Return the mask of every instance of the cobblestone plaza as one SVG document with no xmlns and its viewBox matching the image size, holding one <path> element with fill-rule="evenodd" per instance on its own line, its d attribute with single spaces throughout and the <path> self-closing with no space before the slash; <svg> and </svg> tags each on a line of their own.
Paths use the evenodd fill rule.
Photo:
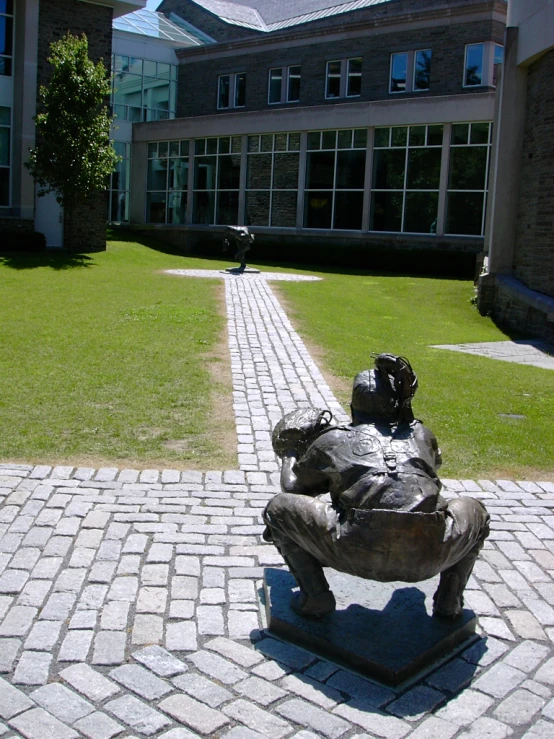
<svg viewBox="0 0 554 739">
<path fill-rule="evenodd" d="M 259 596 L 264 567 L 284 565 L 275 548 L 262 542 L 261 510 L 279 489 L 278 464 L 271 447 L 270 429 L 285 412 L 302 405 L 329 407 L 340 421 L 347 418 L 268 285 L 268 279 L 300 279 L 285 274 L 229 276 L 214 272 L 187 272 L 186 276 L 225 278 L 239 467 L 233 470 L 181 471 L 0 464 L 0 736 L 35 739 L 160 737 L 178 739 L 202 736 L 242 739 L 296 737 L 412 739 L 501 739 L 508 736 L 541 739 L 554 737 L 554 483 L 501 480 L 444 480 L 446 497 L 469 495 L 483 500 L 492 516 L 492 529 L 466 590 L 466 605 L 478 614 L 480 639 L 410 685 L 392 690 L 267 634 Z"/>
</svg>

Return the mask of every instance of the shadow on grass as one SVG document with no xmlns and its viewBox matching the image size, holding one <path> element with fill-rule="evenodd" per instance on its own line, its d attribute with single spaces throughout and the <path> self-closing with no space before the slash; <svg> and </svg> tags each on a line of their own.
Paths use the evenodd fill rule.
<svg viewBox="0 0 554 739">
<path fill-rule="evenodd" d="M 57 271 L 78 268 L 88 268 L 96 265 L 93 258 L 87 255 L 60 251 L 56 253 L 47 252 L 35 254 L 29 253 L 25 254 L 13 253 L 0 254 L 0 265 L 17 270 L 34 269 L 34 268 L 47 267 Z"/>
</svg>

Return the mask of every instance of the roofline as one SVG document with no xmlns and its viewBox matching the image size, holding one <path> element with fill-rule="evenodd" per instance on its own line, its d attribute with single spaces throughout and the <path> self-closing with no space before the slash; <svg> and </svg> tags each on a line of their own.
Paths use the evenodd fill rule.
<svg viewBox="0 0 554 739">
<path fill-rule="evenodd" d="M 470 5 L 453 7 L 447 4 L 414 12 L 405 11 L 390 15 L 369 18 L 362 21 L 354 15 L 367 10 L 367 8 L 347 13 L 340 25 L 329 26 L 321 23 L 322 19 L 298 26 L 224 43 L 219 43 L 201 47 L 175 50 L 179 59 L 228 57 L 234 55 L 240 50 L 255 52 L 261 45 L 269 49 L 273 46 L 281 48 L 284 39 L 295 42 L 298 46 L 313 42 L 318 37 L 338 37 L 351 34 L 354 28 L 361 35 L 371 29 L 385 28 L 403 23 L 423 27 L 432 19 L 448 18 L 473 15 L 479 12 L 494 20 L 506 23 L 507 3 L 503 0 L 476 0 Z M 382 4 L 372 7 L 383 8 Z"/>
</svg>

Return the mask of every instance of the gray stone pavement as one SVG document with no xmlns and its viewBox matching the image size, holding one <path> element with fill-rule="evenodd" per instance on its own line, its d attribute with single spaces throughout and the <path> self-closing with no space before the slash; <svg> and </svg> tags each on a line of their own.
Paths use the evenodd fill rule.
<svg viewBox="0 0 554 739">
<path fill-rule="evenodd" d="M 218 471 L 130 470 L 0 464 L 0 736 L 35 739 L 159 737 L 181 739 L 194 737 L 332 739 L 425 739 L 498 739 L 509 736 L 542 739 L 554 737 L 554 483 L 477 480 L 444 480 L 446 496 L 471 495 L 484 499 L 493 517 L 492 531 L 468 586 L 466 602 L 479 615 L 481 639 L 408 686 L 392 691 L 305 651 L 267 634 L 259 594 L 264 566 L 283 565 L 274 548 L 262 542 L 261 510 L 279 489 L 274 457 L 269 455 L 269 427 L 284 411 L 301 403 L 337 404 L 263 277 L 226 280 L 241 470 Z"/>
<path fill-rule="evenodd" d="M 472 354 L 502 361 L 534 366 L 540 368 L 554 370 L 554 347 L 539 340 L 525 340 L 471 343 L 454 345 L 435 345 L 434 348 Z"/>
</svg>

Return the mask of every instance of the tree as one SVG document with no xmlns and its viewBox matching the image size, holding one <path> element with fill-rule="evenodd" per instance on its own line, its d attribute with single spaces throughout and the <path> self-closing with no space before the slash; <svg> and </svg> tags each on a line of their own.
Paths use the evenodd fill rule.
<svg viewBox="0 0 554 739">
<path fill-rule="evenodd" d="M 35 117 L 37 144 L 26 164 L 38 186 L 39 197 L 54 191 L 58 203 L 63 207 L 66 219 L 66 245 L 69 249 L 76 247 L 72 242 L 74 209 L 92 195 L 106 189 L 107 180 L 119 159 L 110 140 L 111 119 L 106 105 L 111 89 L 110 78 L 102 60 L 95 64 L 88 56 L 88 40 L 84 33 L 80 38 L 69 33 L 64 38 L 51 44 L 51 55 L 48 60 L 54 68 L 48 86 L 41 86 L 39 95 L 43 110 Z"/>
</svg>

